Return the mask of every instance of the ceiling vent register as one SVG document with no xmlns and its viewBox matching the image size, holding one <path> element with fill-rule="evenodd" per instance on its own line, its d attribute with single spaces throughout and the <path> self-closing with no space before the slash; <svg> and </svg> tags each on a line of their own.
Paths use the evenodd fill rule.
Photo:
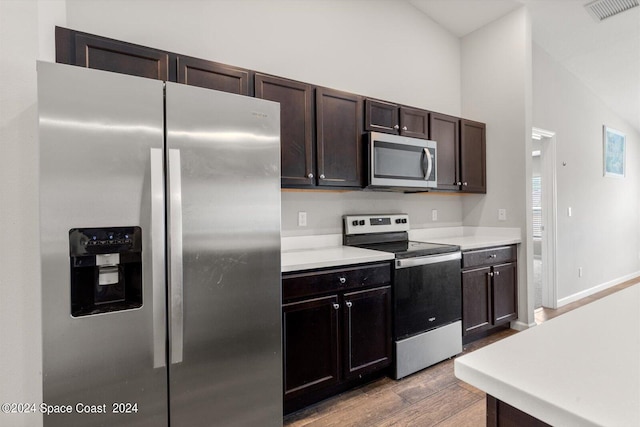
<svg viewBox="0 0 640 427">
<path fill-rule="evenodd" d="M 639 6 L 639 0 L 597 0 L 589 3 L 584 6 L 588 12 L 596 22 L 600 22 L 606 19 L 630 9 Z"/>
</svg>

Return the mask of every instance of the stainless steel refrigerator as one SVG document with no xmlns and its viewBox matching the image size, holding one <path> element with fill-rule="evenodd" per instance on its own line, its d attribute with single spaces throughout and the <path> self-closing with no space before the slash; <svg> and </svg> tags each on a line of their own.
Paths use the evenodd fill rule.
<svg viewBox="0 0 640 427">
<path fill-rule="evenodd" d="M 281 292 L 280 277 L 280 111 L 277 103 L 178 84 L 58 64 L 38 62 L 38 79 L 43 357 L 43 399 L 45 408 L 44 426 L 282 426 Z"/>
</svg>

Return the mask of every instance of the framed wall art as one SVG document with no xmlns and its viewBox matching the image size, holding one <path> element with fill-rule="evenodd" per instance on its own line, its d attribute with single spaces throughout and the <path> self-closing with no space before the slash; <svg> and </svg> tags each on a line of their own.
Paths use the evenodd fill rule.
<svg viewBox="0 0 640 427">
<path fill-rule="evenodd" d="M 603 130 L 604 169 L 604 177 L 616 177 L 621 178 L 625 177 L 626 145 L 626 135 L 619 131 L 603 125 Z"/>
</svg>

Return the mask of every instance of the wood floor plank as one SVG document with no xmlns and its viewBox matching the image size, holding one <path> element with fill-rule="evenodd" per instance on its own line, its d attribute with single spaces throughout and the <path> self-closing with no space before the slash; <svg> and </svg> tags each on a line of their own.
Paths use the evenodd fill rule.
<svg viewBox="0 0 640 427">
<path fill-rule="evenodd" d="M 303 424 L 307 427 L 368 427 L 374 425 L 377 420 L 386 419 L 392 414 L 398 413 L 410 406 L 410 403 L 404 400 L 399 396 L 390 390 L 370 395 L 363 393 L 353 399 L 356 404 L 334 411 L 314 420 L 307 424 Z"/>
<path fill-rule="evenodd" d="M 453 360 L 447 360 L 414 374 L 399 381 L 391 389 L 404 399 L 412 403 L 417 402 L 453 384 L 456 380 L 453 374 Z"/>
<path fill-rule="evenodd" d="M 450 417 L 441 422 L 436 425 L 438 427 L 480 427 L 486 425 L 486 400 L 483 398 Z"/>
<path fill-rule="evenodd" d="M 465 408 L 478 401 L 483 400 L 483 398 L 455 384 L 454 384 L 410 406 L 401 412 L 398 412 L 374 425 L 375 427 L 426 426 L 433 426 L 463 410 Z"/>
</svg>

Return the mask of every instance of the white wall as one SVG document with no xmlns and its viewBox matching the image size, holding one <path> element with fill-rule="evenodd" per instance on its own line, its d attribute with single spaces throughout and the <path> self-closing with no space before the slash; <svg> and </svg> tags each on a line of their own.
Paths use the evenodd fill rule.
<svg viewBox="0 0 640 427">
<path fill-rule="evenodd" d="M 558 217 L 557 229 L 558 241 L 557 248 L 558 298 L 562 304 L 589 293 L 600 285 L 625 279 L 640 273 L 640 249 L 639 245 L 640 227 L 639 209 L 640 173 L 640 135 L 627 123 L 607 108 L 604 103 L 565 69 L 558 65 L 542 48 L 534 45 L 533 85 L 534 89 L 533 117 L 535 126 L 556 132 L 557 150 L 557 195 Z M 626 178 L 620 179 L 603 177 L 603 154 L 602 125 L 610 126 L 627 134 Z M 583 278 L 578 277 L 578 267 L 583 267 Z M 568 207 L 572 207 L 572 217 L 567 216 Z"/>
<path fill-rule="evenodd" d="M 487 194 L 463 197 L 463 224 L 471 226 L 517 227 L 521 229 L 523 242 L 520 246 L 518 271 L 519 289 L 519 319 L 522 327 L 533 323 L 533 289 L 528 289 L 526 284 L 533 281 L 528 267 L 531 263 L 532 244 L 526 218 L 531 216 L 530 188 L 531 164 L 531 28 L 528 11 L 523 7 L 462 38 L 462 116 L 486 123 Z M 507 221 L 498 221 L 497 213 L 500 208 L 507 209 Z"/>
</svg>

